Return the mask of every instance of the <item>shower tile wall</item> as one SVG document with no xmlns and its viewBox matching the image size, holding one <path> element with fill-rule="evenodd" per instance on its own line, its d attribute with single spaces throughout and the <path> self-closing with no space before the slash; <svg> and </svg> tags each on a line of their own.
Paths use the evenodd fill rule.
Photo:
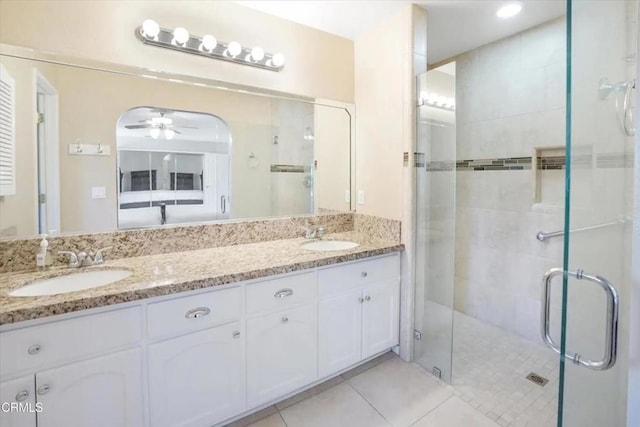
<svg viewBox="0 0 640 427">
<path fill-rule="evenodd" d="M 557 239 L 544 244 L 534 239 L 538 230 L 553 231 L 563 229 L 563 212 L 564 170 L 541 170 L 543 195 L 540 202 L 536 204 L 534 188 L 535 174 L 529 161 L 528 167 L 521 170 L 471 170 L 458 168 L 456 191 L 456 228 L 455 309 L 531 340 L 539 341 L 540 280 L 546 270 L 562 265 L 562 239 Z M 473 50 L 457 58 L 456 83 L 457 160 L 531 158 L 535 147 L 564 147 L 565 28 L 566 20 L 559 19 L 516 35 Z"/>
</svg>

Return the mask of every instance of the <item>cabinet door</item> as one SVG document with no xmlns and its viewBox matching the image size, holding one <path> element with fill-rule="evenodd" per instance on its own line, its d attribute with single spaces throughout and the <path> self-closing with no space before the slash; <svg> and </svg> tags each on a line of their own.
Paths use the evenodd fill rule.
<svg viewBox="0 0 640 427">
<path fill-rule="evenodd" d="M 251 319 L 247 321 L 247 399 L 249 408 L 284 395 L 317 379 L 317 305 L 313 304 L 269 315 Z"/>
<path fill-rule="evenodd" d="M 363 291 L 364 298 L 362 323 L 363 327 L 362 332 L 362 359 L 366 358 L 397 345 L 399 341 L 399 284 L 396 280 L 378 282 L 367 286 Z"/>
<path fill-rule="evenodd" d="M 241 334 L 240 321 L 209 329 L 148 346 L 149 391 L 151 419 L 151 426 L 209 426 L 241 412 L 244 408 L 244 338 Z"/>
<path fill-rule="evenodd" d="M 30 375 L 18 379 L 0 383 L 0 405 L 3 405 L 0 409 L 0 425 L 3 427 L 36 427 L 36 414 L 37 408 L 35 398 L 34 376 Z"/>
<path fill-rule="evenodd" d="M 36 384 L 37 400 L 44 406 L 38 416 L 38 427 L 111 427 L 115 426 L 128 427 L 138 427 L 143 425 L 143 406 L 141 372 L 141 359 L 140 350 L 135 349 L 68 365 L 36 374 Z"/>
<path fill-rule="evenodd" d="M 319 362 L 319 378 L 324 377 L 361 361 L 361 339 L 363 297 L 361 288 L 346 293 L 324 298 L 319 302 Z"/>
</svg>

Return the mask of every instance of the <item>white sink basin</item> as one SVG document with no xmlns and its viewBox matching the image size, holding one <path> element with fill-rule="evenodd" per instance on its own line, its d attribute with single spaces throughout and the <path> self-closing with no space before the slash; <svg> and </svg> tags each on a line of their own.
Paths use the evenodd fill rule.
<svg viewBox="0 0 640 427">
<path fill-rule="evenodd" d="M 79 272 L 35 281 L 27 285 L 18 288 L 9 293 L 10 296 L 23 297 L 52 295 L 84 290 L 106 285 L 130 276 L 132 272 L 126 270 L 110 269 L 108 270 L 99 270 Z"/>
<path fill-rule="evenodd" d="M 316 251 L 335 251 L 351 249 L 360 245 L 354 242 L 347 241 L 327 240 L 319 240 L 311 242 L 302 244 L 302 248 L 309 250 Z"/>
</svg>

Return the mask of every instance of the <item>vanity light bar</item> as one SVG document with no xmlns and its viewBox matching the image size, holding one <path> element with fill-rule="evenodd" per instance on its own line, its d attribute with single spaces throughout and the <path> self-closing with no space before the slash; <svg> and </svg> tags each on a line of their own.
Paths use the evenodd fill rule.
<svg viewBox="0 0 640 427">
<path fill-rule="evenodd" d="M 142 43 L 150 45 L 236 63 L 274 71 L 279 71 L 283 69 L 285 60 L 283 55 L 279 53 L 273 54 L 265 52 L 261 47 L 247 48 L 241 46 L 239 42 L 233 41 L 227 43 L 219 41 L 212 35 L 199 36 L 191 34 L 184 28 L 178 27 L 173 30 L 162 28 L 153 20 L 146 20 L 135 31 L 136 36 Z"/>
<path fill-rule="evenodd" d="M 441 96 L 435 93 L 422 93 L 418 100 L 418 106 L 422 106 L 426 105 L 432 107 L 438 108 L 451 111 L 455 111 L 455 98 Z"/>
</svg>

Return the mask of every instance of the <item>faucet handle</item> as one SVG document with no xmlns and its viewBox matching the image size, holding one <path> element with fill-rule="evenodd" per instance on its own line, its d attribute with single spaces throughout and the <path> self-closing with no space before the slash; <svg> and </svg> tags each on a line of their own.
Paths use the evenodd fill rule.
<svg viewBox="0 0 640 427">
<path fill-rule="evenodd" d="M 109 250 L 113 248 L 112 246 L 107 246 L 109 247 L 104 247 L 96 251 L 93 258 L 93 264 L 95 265 L 104 263 L 104 259 L 102 253 L 104 251 Z"/>
<path fill-rule="evenodd" d="M 69 267 L 78 267 L 80 264 L 78 257 L 75 252 L 69 251 L 61 251 L 57 252 L 57 255 L 69 255 Z"/>
</svg>

